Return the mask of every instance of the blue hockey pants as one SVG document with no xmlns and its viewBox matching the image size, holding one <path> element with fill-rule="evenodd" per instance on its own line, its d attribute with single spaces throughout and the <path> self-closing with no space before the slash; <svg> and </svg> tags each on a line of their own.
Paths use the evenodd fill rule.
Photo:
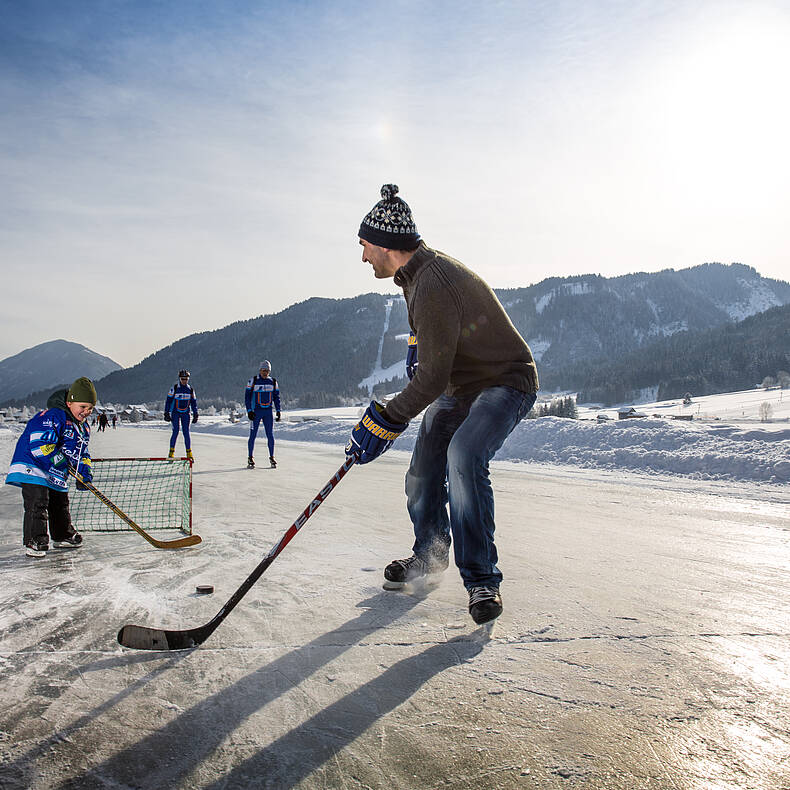
<svg viewBox="0 0 790 790">
<path fill-rule="evenodd" d="M 268 444 L 269 456 L 273 458 L 274 454 L 273 419 L 273 415 L 271 407 L 266 409 L 255 410 L 255 419 L 251 421 L 250 428 L 250 433 L 248 443 L 248 454 L 251 458 L 254 454 L 254 449 L 255 441 L 260 423 L 262 422 L 266 433 Z"/>
<path fill-rule="evenodd" d="M 189 428 L 190 424 L 190 412 L 176 412 L 174 411 L 171 416 L 172 432 L 170 443 L 170 447 L 175 447 L 180 427 L 183 432 L 186 451 L 191 449 L 191 440 Z"/>
</svg>

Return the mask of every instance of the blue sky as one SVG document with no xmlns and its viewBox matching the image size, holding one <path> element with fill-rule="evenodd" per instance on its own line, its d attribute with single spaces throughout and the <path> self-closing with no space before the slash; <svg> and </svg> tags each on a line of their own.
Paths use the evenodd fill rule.
<svg viewBox="0 0 790 790">
<path fill-rule="evenodd" d="M 593 272 L 608 276 L 718 261 L 747 263 L 766 276 L 788 280 L 787 203 L 790 124 L 785 82 L 790 71 L 790 4 L 773 0 L 742 2 L 416 2 L 243 2 L 0 0 L 0 261 L 0 359 L 59 336 L 83 344 L 128 366 L 185 335 L 281 309 L 311 296 L 341 297 L 395 288 L 373 278 L 361 260 L 355 232 L 385 182 L 398 183 L 425 240 L 475 268 L 494 288 L 528 285 L 548 277 Z"/>
</svg>

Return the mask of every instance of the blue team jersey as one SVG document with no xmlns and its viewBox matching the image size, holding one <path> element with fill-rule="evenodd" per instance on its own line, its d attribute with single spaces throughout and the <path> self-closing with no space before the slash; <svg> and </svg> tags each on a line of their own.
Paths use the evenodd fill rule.
<svg viewBox="0 0 790 790">
<path fill-rule="evenodd" d="M 167 396 L 164 409 L 165 412 L 181 414 L 188 413 L 191 408 L 193 414 L 197 415 L 198 412 L 195 392 L 191 384 L 183 385 L 179 383 L 171 388 Z"/>
<path fill-rule="evenodd" d="M 263 378 L 257 375 L 248 381 L 245 391 L 245 403 L 247 411 L 262 409 L 271 409 L 273 404 L 276 411 L 280 412 L 280 396 L 276 378 L 268 377 Z"/>
<path fill-rule="evenodd" d="M 73 420 L 63 409 L 55 407 L 38 413 L 31 419 L 17 442 L 6 480 L 7 484 L 19 486 L 24 483 L 43 485 L 57 491 L 66 491 L 68 487 L 68 466 L 75 468 L 89 483 L 92 479 L 91 460 L 87 449 L 91 431 L 87 422 L 81 424 Z"/>
</svg>

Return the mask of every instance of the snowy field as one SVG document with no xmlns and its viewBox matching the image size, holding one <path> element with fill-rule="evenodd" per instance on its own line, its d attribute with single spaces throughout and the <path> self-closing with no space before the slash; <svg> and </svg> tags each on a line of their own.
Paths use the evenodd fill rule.
<svg viewBox="0 0 790 790">
<path fill-rule="evenodd" d="M 775 397 L 775 419 L 789 416 L 779 391 L 759 392 L 747 409 L 748 392 L 693 403 L 707 420 L 569 421 L 550 418 L 522 422 L 493 465 L 505 611 L 488 641 L 465 611 L 466 595 L 455 570 L 447 570 L 439 587 L 424 595 L 383 592 L 381 570 L 391 559 L 408 554 L 411 538 L 402 489 L 414 428 L 376 463 L 352 470 L 220 628 L 199 649 L 171 654 L 137 652 L 119 647 L 115 635 L 124 623 L 181 628 L 207 623 L 342 463 L 344 441 L 360 410 L 284 413 L 288 420 L 276 425 L 278 469 L 245 470 L 247 425 L 204 416 L 195 427 L 194 525 L 204 542 L 196 548 L 170 552 L 154 549 L 134 533 L 88 534 L 82 549 L 54 550 L 43 561 L 24 557 L 21 545 L 21 497 L 17 488 L 0 487 L 0 784 L 4 788 L 378 788 L 548 788 L 742 790 L 790 789 L 790 603 L 786 592 L 790 557 L 790 424 L 758 422 L 759 398 Z M 149 422 L 93 435 L 90 448 L 96 457 L 164 455 L 169 427 Z M 5 469 L 20 427 L 0 425 L 0 463 Z M 196 596 L 195 585 L 214 584 L 214 595 Z"/>
<path fill-rule="evenodd" d="M 579 420 L 548 418 L 522 421 L 496 456 L 497 460 L 568 466 L 579 468 L 681 476 L 686 479 L 744 481 L 755 481 L 784 484 L 790 481 L 790 391 L 757 389 L 696 399 L 687 407 L 678 401 L 638 405 L 637 410 L 648 418 L 617 420 L 617 410 L 581 408 Z M 284 421 L 276 425 L 278 437 L 283 440 L 328 443 L 343 447 L 353 425 L 362 416 L 363 408 L 284 411 Z M 194 432 L 243 437 L 248 435 L 249 423 L 246 419 L 234 424 L 229 423 L 227 417 L 202 417 L 193 428 Z M 399 450 L 412 450 L 420 421 L 415 420 L 395 444 Z M 770 404 L 771 422 L 761 422 L 759 412 L 761 403 Z M 169 433 L 170 428 L 165 422 L 144 424 Z M 693 415 L 690 422 L 672 419 L 681 415 Z M 599 413 L 609 418 L 606 422 L 597 422 Z"/>
</svg>

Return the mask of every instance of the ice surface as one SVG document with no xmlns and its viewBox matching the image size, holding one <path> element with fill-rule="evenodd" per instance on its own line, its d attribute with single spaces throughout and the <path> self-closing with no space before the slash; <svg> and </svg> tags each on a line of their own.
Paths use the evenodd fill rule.
<svg viewBox="0 0 790 790">
<path fill-rule="evenodd" d="M 457 571 L 451 566 L 437 588 L 412 595 L 381 590 L 383 565 L 410 552 L 411 531 L 402 488 L 409 454 L 394 449 L 373 464 L 353 469 L 203 647 L 170 655 L 121 649 L 114 636 L 125 623 L 181 629 L 209 621 L 343 461 L 342 442 L 359 409 L 330 413 L 286 413 L 292 421 L 276 425 L 278 468 L 246 469 L 246 433 L 217 419 L 194 435 L 194 522 L 204 544 L 181 552 L 156 550 L 134 533 L 88 534 L 81 549 L 52 550 L 44 561 L 25 557 L 21 545 L 21 499 L 18 489 L 0 485 L 0 771 L 3 788 L 403 788 L 709 788 L 772 790 L 787 785 L 790 753 L 790 605 L 786 596 L 790 524 L 788 488 L 750 471 L 753 465 L 777 475 L 777 452 L 787 453 L 787 427 L 766 431 L 760 423 L 688 425 L 650 418 L 641 425 L 539 420 L 522 425 L 509 458 L 492 464 L 504 612 L 490 635 L 473 626 Z M 90 448 L 97 457 L 161 455 L 170 433 L 149 423 L 93 435 Z M 654 467 L 664 452 L 689 463 L 687 474 L 661 475 Z M 6 465 L 18 431 L 0 428 L 0 460 Z M 213 596 L 195 595 L 196 584 L 214 584 Z M 593 467 L 594 441 L 608 461 Z M 565 452 L 583 463 L 559 463 Z M 551 462 L 533 460 L 541 447 Z M 724 450 L 749 458 L 737 464 Z"/>
</svg>

